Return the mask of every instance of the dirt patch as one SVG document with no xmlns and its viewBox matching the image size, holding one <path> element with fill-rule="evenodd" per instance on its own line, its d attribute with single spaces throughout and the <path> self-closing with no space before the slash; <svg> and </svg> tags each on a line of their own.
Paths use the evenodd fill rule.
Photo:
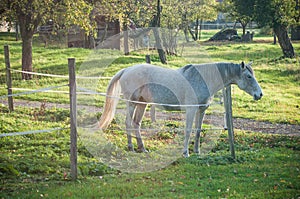
<svg viewBox="0 0 300 199">
<path fill-rule="evenodd" d="M 233 118 L 233 125 L 235 129 L 239 129 L 247 131 L 258 132 L 272 134 L 279 134 L 293 136 L 300 136 L 300 125 L 283 124 L 279 123 L 274 123 L 259 121 L 249 119 L 239 118 Z M 206 119 L 207 117 L 214 125 L 219 126 L 224 123 L 224 118 L 219 116 L 210 115 L 206 115 Z"/>
<path fill-rule="evenodd" d="M 266 133 L 271 134 L 277 134 L 293 136 L 300 136 L 300 125 L 283 124 L 279 123 L 273 123 L 253 120 L 249 119 L 239 118 L 233 118 L 233 124 L 235 129 L 239 129 L 247 131 L 256 132 Z M 218 127 L 223 127 L 224 122 L 224 118 L 222 116 L 212 115 L 205 115 L 204 123 L 210 124 L 214 125 Z M 27 101 L 23 100 L 15 100 L 14 103 L 15 106 L 19 106 L 37 108 L 41 107 L 44 102 Z M 46 103 L 45 104 L 46 108 L 69 108 L 69 104 Z M 97 111 L 101 112 L 101 108 L 97 108 L 93 106 L 89 106 L 79 105 L 78 110 L 82 109 L 83 110 L 92 111 Z M 0 98 L 0 103 L 7 105 L 7 101 Z"/>
</svg>

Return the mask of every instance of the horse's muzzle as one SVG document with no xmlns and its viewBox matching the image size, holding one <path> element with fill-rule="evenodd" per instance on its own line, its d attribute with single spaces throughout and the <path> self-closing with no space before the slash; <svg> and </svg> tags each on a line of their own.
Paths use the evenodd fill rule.
<svg viewBox="0 0 300 199">
<path fill-rule="evenodd" d="M 260 93 L 259 95 L 254 94 L 254 100 L 258 100 L 262 98 L 263 94 L 264 93 Z"/>
</svg>

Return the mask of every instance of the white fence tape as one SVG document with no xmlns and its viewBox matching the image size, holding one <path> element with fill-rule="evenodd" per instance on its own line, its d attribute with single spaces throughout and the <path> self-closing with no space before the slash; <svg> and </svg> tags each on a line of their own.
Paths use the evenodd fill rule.
<svg viewBox="0 0 300 199">
<path fill-rule="evenodd" d="M 17 94 L 6 95 L 0 96 L 0 99 L 3 98 L 18 96 L 31 94 L 35 93 L 44 92 L 54 89 L 67 86 L 69 85 L 62 85 L 60 86 L 55 86 L 44 88 L 33 90 L 25 92 L 15 93 Z"/>
<path fill-rule="evenodd" d="M 48 74 L 42 73 L 32 72 L 17 70 L 13 69 L 9 69 L 13 72 L 23 73 L 28 74 L 42 76 L 51 77 L 62 78 L 69 79 L 69 76 L 62 75 Z M 76 79 L 105 79 L 109 80 L 113 77 L 94 77 L 96 76 L 92 77 L 78 76 L 77 75 Z"/>
<path fill-rule="evenodd" d="M 125 99 L 118 97 L 114 96 L 110 96 L 105 93 L 102 93 L 90 90 L 85 88 L 77 87 L 77 89 L 82 91 L 84 92 L 76 92 L 79 94 L 101 95 L 107 97 L 114 98 L 123 101 L 141 104 L 154 105 L 160 106 L 177 107 L 195 107 L 208 106 L 211 104 L 199 104 L 185 105 L 169 104 L 153 103 L 149 103 L 140 101 L 136 101 Z M 17 88 L 11 88 L 14 90 L 28 90 L 27 92 L 23 92 L 9 95 L 0 96 L 0 99 L 9 97 L 25 95 L 42 92 L 51 92 L 64 93 L 68 93 L 70 92 L 62 91 L 53 91 L 51 90 L 59 88 L 64 87 L 69 85 L 62 85 L 60 86 L 52 86 L 50 87 L 33 90 L 29 89 Z M 0 137 L 14 136 L 21 135 L 33 134 L 42 133 L 47 133 L 64 129 L 65 128 L 55 128 L 51 129 L 38 130 L 22 132 L 6 133 L 0 134 Z M 16 72 L 29 74 L 43 76 L 51 77 L 64 78 L 69 78 L 69 76 L 60 75 L 48 74 L 32 72 L 10 69 L 11 71 Z M 76 79 L 105 79 L 109 80 L 113 77 L 85 77 L 77 76 Z"/>
<path fill-rule="evenodd" d="M 22 135 L 34 134 L 43 133 L 49 133 L 54 131 L 63 130 L 66 128 L 52 128 L 52 129 L 36 130 L 30 131 L 20 132 L 6 133 L 0 134 L 0 137 L 17 136 Z"/>
<path fill-rule="evenodd" d="M 59 75 L 47 74 L 34 72 L 24 71 L 12 69 L 10 69 L 10 71 L 15 72 L 34 75 L 45 76 L 50 77 L 65 78 L 70 78 L 67 76 L 63 75 Z"/>
<path fill-rule="evenodd" d="M 173 104 L 167 104 L 155 103 L 151 102 L 151 103 L 148 102 L 136 101 L 125 99 L 115 96 L 110 96 L 105 93 L 95 92 L 97 91 L 92 91 L 88 89 L 79 87 L 76 88 L 82 91 L 84 91 L 90 94 L 93 94 L 105 96 L 111 98 L 117 99 L 122 101 L 135 103 L 139 104 L 152 105 L 162 106 L 173 107 L 201 107 L 205 106 L 205 107 L 210 105 L 209 103 L 205 104 L 194 104 L 190 105 L 180 104 L 181 105 Z"/>
<path fill-rule="evenodd" d="M 48 91 L 44 91 L 42 92 L 51 93 L 58 93 L 69 94 L 69 91 L 62 91 L 50 90 L 46 90 Z M 11 88 L 12 90 L 19 91 L 35 91 L 33 89 L 19 88 Z"/>
<path fill-rule="evenodd" d="M 58 93 L 65 94 L 69 94 L 69 91 L 62 91 L 50 90 L 46 90 L 48 91 L 44 91 L 42 92 L 51 93 Z M 12 90 L 21 91 L 33 91 L 32 89 L 20 88 L 11 88 Z M 92 95 L 91 93 L 83 92 L 76 92 L 76 94 L 79 94 Z"/>
</svg>

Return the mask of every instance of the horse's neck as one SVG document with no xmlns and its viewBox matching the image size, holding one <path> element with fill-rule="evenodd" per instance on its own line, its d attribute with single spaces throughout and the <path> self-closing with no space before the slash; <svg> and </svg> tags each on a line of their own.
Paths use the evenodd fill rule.
<svg viewBox="0 0 300 199">
<path fill-rule="evenodd" d="M 238 64 L 228 63 L 227 63 L 223 65 L 222 64 L 219 66 L 219 70 L 221 74 L 223 79 L 223 83 L 224 87 L 225 87 L 231 84 L 235 84 L 238 77 L 239 72 L 240 68 Z"/>
<path fill-rule="evenodd" d="M 198 74 L 200 75 L 200 79 L 205 82 L 206 86 L 209 91 L 210 95 L 212 95 L 223 88 L 231 84 L 235 83 L 237 76 L 239 68 L 238 65 L 230 63 L 213 63 L 215 64 L 199 65 L 189 65 L 181 69 L 181 71 L 184 75 L 184 72 L 187 79 Z"/>
</svg>

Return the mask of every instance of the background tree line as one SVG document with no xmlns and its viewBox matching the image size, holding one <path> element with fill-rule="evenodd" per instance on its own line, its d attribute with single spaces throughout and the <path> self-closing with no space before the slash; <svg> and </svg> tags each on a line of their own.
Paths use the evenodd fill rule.
<svg viewBox="0 0 300 199">
<path fill-rule="evenodd" d="M 178 0 L 128 0 L 124 1 L 120 0 L 79 0 L 75 1 L 69 0 L 0 0 L 0 19 L 9 22 L 14 22 L 19 25 L 22 42 L 22 71 L 32 71 L 32 42 L 33 36 L 38 26 L 45 24 L 51 19 L 57 29 L 62 29 L 66 31 L 73 25 L 77 25 L 86 31 L 86 34 L 91 36 L 95 35 L 95 14 L 101 14 L 106 16 L 108 20 L 120 20 L 122 26 L 122 30 L 126 32 L 128 25 L 133 21 L 137 27 L 161 27 L 176 30 L 182 30 L 188 42 L 190 35 L 193 40 L 199 40 L 201 36 L 201 23 L 204 21 L 215 20 L 218 12 L 227 13 L 232 19 L 241 23 L 243 28 L 243 33 L 245 33 L 245 27 L 251 21 L 257 22 L 260 27 L 267 26 L 271 26 L 278 39 L 284 57 L 294 57 L 295 53 L 291 42 L 288 36 L 288 28 L 292 26 L 295 27 L 299 26 L 300 22 L 299 0 L 225 0 L 221 4 L 213 0 L 188 0 L 184 1 Z M 162 45 L 160 55 L 161 60 L 164 64 L 166 60 L 164 53 L 172 51 L 168 45 L 166 50 Z M 23 79 L 31 79 L 30 75 L 23 74 Z M 168 34 L 178 34 L 174 30 Z M 158 39 L 165 39 L 158 36 Z"/>
</svg>

